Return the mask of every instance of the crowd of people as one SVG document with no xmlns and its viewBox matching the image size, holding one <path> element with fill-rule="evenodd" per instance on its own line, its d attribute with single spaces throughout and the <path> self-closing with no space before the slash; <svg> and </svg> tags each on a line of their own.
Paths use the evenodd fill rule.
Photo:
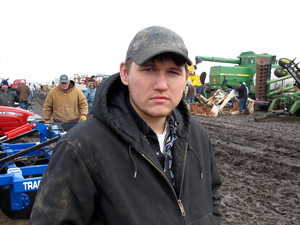
<svg viewBox="0 0 300 225">
<path fill-rule="evenodd" d="M 21 80 L 17 87 L 15 88 L 11 85 L 9 85 L 8 80 L 2 80 L 1 82 L 0 95 L 0 105 L 5 106 L 15 107 L 18 103 L 22 109 L 24 109 L 28 110 L 29 108 L 28 109 L 29 102 L 31 102 L 32 101 L 35 94 L 39 93 L 40 89 L 40 85 L 36 84 L 33 84 L 33 86 L 30 82 L 27 86 L 25 80 Z"/>
<path fill-rule="evenodd" d="M 90 111 L 92 106 L 96 90 L 95 85 L 92 81 L 84 94 L 79 88 L 75 87 L 74 81 L 68 79 L 67 75 L 64 74 L 60 76 L 59 85 L 53 87 L 47 94 L 44 107 L 44 118 L 46 123 L 50 123 L 50 116 L 52 119 L 54 124 L 59 124 L 63 123 L 67 132 L 79 122 L 85 121 L 87 116 L 91 117 L 92 115 Z M 32 102 L 34 95 L 42 91 L 46 94 L 44 86 L 29 83 L 28 86 L 25 82 L 25 80 L 21 80 L 19 85 L 15 89 L 10 85 L 7 80 L 2 80 L 0 92 L 0 105 L 14 107 L 18 104 L 22 109 L 29 110 L 29 103 Z"/>
</svg>

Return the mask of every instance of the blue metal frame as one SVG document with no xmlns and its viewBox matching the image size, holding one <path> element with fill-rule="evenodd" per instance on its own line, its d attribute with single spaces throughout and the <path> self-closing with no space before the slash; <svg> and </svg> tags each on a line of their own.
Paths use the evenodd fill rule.
<svg viewBox="0 0 300 225">
<path fill-rule="evenodd" d="M 0 174 L 0 186 L 9 186 L 10 190 L 11 210 L 14 211 L 26 209 L 30 204 L 30 198 L 25 192 L 33 191 L 37 191 L 39 186 L 40 181 L 48 165 L 49 164 L 38 165 L 19 167 L 13 162 L 5 166 L 6 174 Z M 47 136 L 55 137 L 65 134 L 56 129 L 59 127 L 55 126 L 51 127 L 48 125 L 37 123 L 34 129 L 40 132 L 40 142 L 46 141 L 50 138 Z M 2 143 L 2 151 L 6 152 L 6 156 L 12 155 L 19 152 L 36 145 L 40 143 L 38 141 L 33 143 L 28 143 L 14 144 Z M 38 149 L 24 155 L 25 156 L 31 156 L 40 154 L 45 152 Z M 47 153 L 46 152 L 45 157 L 50 158 L 53 152 L 51 151 Z M 51 128 L 51 132 L 48 132 L 50 128 Z M 3 163 L 0 167 L 4 166 Z"/>
</svg>

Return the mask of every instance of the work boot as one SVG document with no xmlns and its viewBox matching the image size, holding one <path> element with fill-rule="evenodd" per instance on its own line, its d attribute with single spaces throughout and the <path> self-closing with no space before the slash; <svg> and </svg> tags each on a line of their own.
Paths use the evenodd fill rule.
<svg viewBox="0 0 300 225">
<path fill-rule="evenodd" d="M 246 114 L 250 114 L 250 112 L 248 111 L 246 111 Z"/>
<path fill-rule="evenodd" d="M 239 111 L 239 115 L 242 115 L 244 113 L 240 112 Z"/>
</svg>

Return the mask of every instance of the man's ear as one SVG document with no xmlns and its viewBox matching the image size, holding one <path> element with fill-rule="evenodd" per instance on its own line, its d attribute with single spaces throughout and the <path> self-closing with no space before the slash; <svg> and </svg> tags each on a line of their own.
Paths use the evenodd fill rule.
<svg viewBox="0 0 300 225">
<path fill-rule="evenodd" d="M 187 69 L 186 82 L 188 81 L 188 77 L 190 76 L 190 71 L 191 70 Z"/>
<path fill-rule="evenodd" d="M 128 85 L 128 78 L 127 67 L 125 63 L 126 62 L 122 62 L 120 65 L 120 76 L 121 80 L 124 85 Z"/>
</svg>

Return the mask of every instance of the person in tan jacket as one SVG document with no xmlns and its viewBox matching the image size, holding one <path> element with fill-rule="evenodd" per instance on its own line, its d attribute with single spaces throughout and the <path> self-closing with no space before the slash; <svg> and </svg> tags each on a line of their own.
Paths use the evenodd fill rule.
<svg viewBox="0 0 300 225">
<path fill-rule="evenodd" d="M 44 108 L 44 118 L 46 123 L 50 123 L 50 117 L 52 117 L 55 125 L 64 122 L 67 124 L 67 131 L 68 131 L 80 122 L 85 121 L 88 111 L 88 105 L 85 97 L 83 93 L 80 89 L 76 87 L 74 81 L 68 79 L 67 75 L 64 74 L 60 76 L 60 84 L 57 86 L 51 89 L 46 98 Z"/>
</svg>

